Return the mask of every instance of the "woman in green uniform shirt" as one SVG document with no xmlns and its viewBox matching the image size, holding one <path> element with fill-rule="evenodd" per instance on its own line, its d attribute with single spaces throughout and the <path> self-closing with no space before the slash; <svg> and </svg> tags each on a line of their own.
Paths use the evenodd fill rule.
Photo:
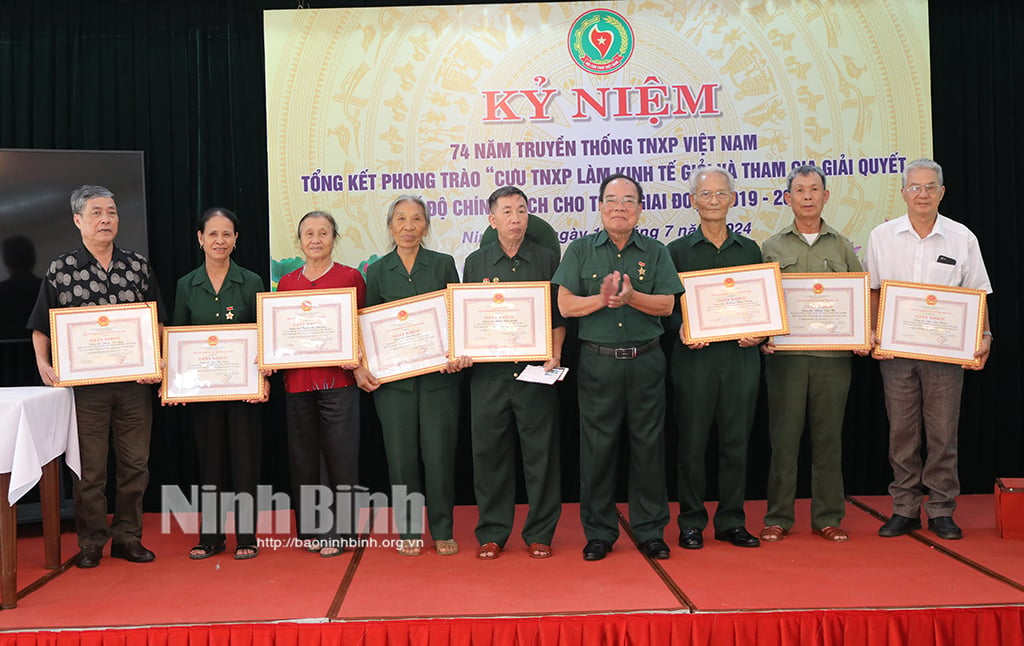
<svg viewBox="0 0 1024 646">
<path fill-rule="evenodd" d="M 408 493 L 416 492 L 425 494 L 428 523 L 438 555 L 454 555 L 459 547 L 452 537 L 452 514 L 454 503 L 454 465 L 458 429 L 461 376 L 454 374 L 471 363 L 467 357 L 451 362 L 439 372 L 382 384 L 364 367 L 356 371 L 357 382 L 364 391 L 372 392 L 381 425 L 392 486 L 405 486 Z M 422 241 L 429 231 L 429 217 L 423 198 L 404 195 L 397 198 L 388 209 L 386 223 L 395 246 L 392 251 L 369 266 L 366 273 L 366 305 L 371 306 L 443 289 L 450 283 L 459 283 L 453 256 L 424 249 Z M 422 552 L 417 511 L 406 508 L 395 513 L 401 540 L 397 550 L 403 555 L 417 556 Z"/>
<path fill-rule="evenodd" d="M 238 217 L 225 208 L 210 208 L 198 220 L 198 242 L 204 253 L 204 264 L 178 280 L 172 325 L 248 324 L 256 322 L 256 294 L 264 290 L 262 279 L 256 274 L 233 263 L 230 258 L 238 239 Z M 199 486 L 212 485 L 219 492 L 249 493 L 255 501 L 260 469 L 262 439 L 260 409 L 251 402 L 229 401 L 192 403 L 187 408 L 198 453 Z M 204 559 L 226 550 L 224 526 L 227 509 L 218 510 L 211 519 L 203 508 L 203 503 L 209 496 L 204 494 L 200 499 L 201 520 L 199 543 L 188 552 L 191 559 Z M 258 556 L 255 504 L 247 511 L 240 504 L 235 519 L 237 542 L 234 558 L 240 561 Z"/>
</svg>

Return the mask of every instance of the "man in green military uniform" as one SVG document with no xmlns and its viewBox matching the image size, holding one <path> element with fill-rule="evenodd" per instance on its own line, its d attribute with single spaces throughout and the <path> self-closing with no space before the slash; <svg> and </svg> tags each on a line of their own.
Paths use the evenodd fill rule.
<svg viewBox="0 0 1024 646">
<path fill-rule="evenodd" d="M 479 513 L 476 535 L 480 544 L 476 557 L 486 560 L 497 558 L 511 533 L 515 507 L 515 438 L 511 425 L 514 421 L 522 452 L 525 481 L 530 508 L 522 533 L 531 558 L 551 557 L 551 542 L 561 509 L 559 462 L 560 447 L 557 391 L 554 386 L 520 381 L 516 379 L 527 364 L 519 362 L 476 363 L 471 374 L 472 438 L 475 490 Z M 506 185 L 489 196 L 490 224 L 497 232 L 497 240 L 467 256 L 463 276 L 464 283 L 482 282 L 550 281 L 558 265 L 558 254 L 526 237 L 528 217 L 526 194 L 518 188 Z M 546 371 L 559 366 L 565 331 L 565 319 L 552 307 L 552 358 L 543 364 Z"/>
<path fill-rule="evenodd" d="M 769 409 L 769 435 L 772 451 L 767 493 L 768 505 L 760 540 L 773 542 L 781 540 L 793 526 L 800 440 L 806 424 L 810 432 L 812 468 L 811 524 L 813 532 L 831 542 L 846 542 L 850 537 L 839 526 L 846 512 L 841 459 L 841 439 L 848 391 L 851 379 L 851 357 L 848 351 L 789 351 L 776 353 L 773 344 L 761 346 L 766 358 L 766 380 Z M 862 266 L 850 241 L 823 221 L 821 215 L 829 196 L 823 172 L 816 167 L 805 165 L 794 169 L 788 176 L 784 199 L 794 213 L 794 222 L 767 240 L 763 247 L 763 260 L 779 262 L 782 272 L 861 272 Z"/>
<path fill-rule="evenodd" d="M 742 547 L 758 547 L 760 542 L 746 530 L 744 510 L 748 442 L 753 423 L 760 376 L 760 360 L 756 346 L 765 339 L 759 337 L 709 343 L 675 344 L 671 360 L 679 440 L 678 449 L 680 546 L 686 549 L 703 548 L 703 529 L 709 520 L 704 501 L 706 483 L 705 454 L 713 425 L 718 430 L 719 500 L 714 520 L 715 538 Z M 761 263 L 761 253 L 755 241 L 733 232 L 727 227 L 726 216 L 736 197 L 733 176 L 719 168 L 707 168 L 694 174 L 691 180 L 691 193 L 701 225 L 692 233 L 669 244 L 668 249 L 677 271 L 684 272 Z"/>
<path fill-rule="evenodd" d="M 569 247 L 551 282 L 559 285 L 558 305 L 563 317 L 579 317 L 579 336 L 582 342 L 578 372 L 578 395 L 580 418 L 581 519 L 588 542 L 583 551 L 585 560 L 603 560 L 619 535 L 615 499 L 615 478 L 620 432 L 625 424 L 629 445 L 629 520 L 640 551 L 650 558 L 667 559 L 670 551 L 662 536 L 669 517 L 663 458 L 665 360 L 658 341 L 663 331 L 660 317 L 669 315 L 682 288 L 664 245 L 635 231 L 642 205 L 642 188 L 633 178 L 616 173 L 606 178 L 600 186 L 600 208 L 603 230 L 576 240 Z"/>
</svg>

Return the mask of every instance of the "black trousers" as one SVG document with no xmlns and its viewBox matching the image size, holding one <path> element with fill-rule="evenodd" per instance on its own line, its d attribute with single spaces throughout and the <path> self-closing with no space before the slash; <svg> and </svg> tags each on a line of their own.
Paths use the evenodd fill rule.
<svg viewBox="0 0 1024 646">
<path fill-rule="evenodd" d="M 258 511 L 256 497 L 262 454 L 262 406 L 238 401 L 193 403 L 188 405 L 198 456 L 201 519 L 200 532 L 200 544 L 214 545 L 224 541 L 227 512 L 235 508 L 235 531 L 239 545 L 256 545 L 256 524 Z M 212 498 L 209 487 L 213 487 L 217 494 L 216 509 L 210 509 L 205 503 Z"/>
<path fill-rule="evenodd" d="M 289 461 L 298 537 L 305 539 L 331 540 L 354 537 L 358 532 L 358 505 L 353 504 L 358 495 L 351 489 L 358 485 L 360 432 L 359 391 L 355 385 L 347 387 L 287 394 Z M 315 487 L 321 483 L 321 455 L 325 464 L 330 492 Z M 329 495 L 329 499 L 317 498 L 321 494 Z"/>
</svg>

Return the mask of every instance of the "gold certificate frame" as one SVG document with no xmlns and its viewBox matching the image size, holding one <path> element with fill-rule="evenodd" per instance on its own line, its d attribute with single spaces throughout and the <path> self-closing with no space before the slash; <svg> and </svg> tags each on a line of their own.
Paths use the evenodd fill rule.
<svg viewBox="0 0 1024 646">
<path fill-rule="evenodd" d="M 712 342 L 744 338 L 788 334 L 789 331 L 778 263 L 774 262 L 679 273 L 685 291 L 680 298 L 682 309 L 684 343 Z"/>
<path fill-rule="evenodd" d="M 259 332 L 258 361 L 260 368 L 273 369 L 337 365 L 356 362 L 358 338 L 356 287 L 330 289 L 257 293 L 257 324 Z"/>
<path fill-rule="evenodd" d="M 980 290 L 895 281 L 882 281 L 878 312 L 879 352 L 894 356 L 970 366 L 977 366 L 981 363 L 974 355 L 981 346 L 986 304 L 985 290 Z"/>
<path fill-rule="evenodd" d="M 50 309 L 50 335 L 53 367 L 58 377 L 58 386 L 69 386 L 134 381 L 160 377 L 159 337 L 156 304 L 152 302 Z"/>
<path fill-rule="evenodd" d="M 815 351 L 838 350 L 870 350 L 871 343 L 869 274 L 865 272 L 843 273 L 794 273 L 782 274 L 782 284 L 789 328 L 789 335 L 772 337 L 776 350 L 804 350 Z"/>
<path fill-rule="evenodd" d="M 382 384 L 436 371 L 447 365 L 449 343 L 448 322 L 448 294 L 446 289 L 370 307 L 359 310 L 358 316 L 361 342 L 368 369 Z"/>
<path fill-rule="evenodd" d="M 258 330 L 255 324 L 239 325 L 211 325 L 164 327 L 163 332 L 163 355 L 165 359 L 165 369 L 160 391 L 161 400 L 166 403 L 262 399 L 265 393 L 264 388 L 265 381 L 257 367 Z"/>
<path fill-rule="evenodd" d="M 550 283 L 542 281 L 520 282 L 453 284 L 448 286 L 450 306 L 449 344 L 451 357 L 470 356 L 474 362 L 545 361 L 552 357 Z"/>
</svg>

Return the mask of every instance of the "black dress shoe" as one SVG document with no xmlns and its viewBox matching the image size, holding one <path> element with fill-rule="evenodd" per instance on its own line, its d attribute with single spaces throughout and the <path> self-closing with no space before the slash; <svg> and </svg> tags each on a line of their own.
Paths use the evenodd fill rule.
<svg viewBox="0 0 1024 646">
<path fill-rule="evenodd" d="M 589 540 L 583 551 L 583 556 L 586 561 L 595 561 L 604 559 L 608 552 L 612 551 L 612 545 L 607 541 L 599 539 Z"/>
<path fill-rule="evenodd" d="M 99 545 L 87 545 L 82 547 L 76 562 L 77 567 L 85 569 L 94 568 L 98 566 L 102 557 L 103 546 Z"/>
<path fill-rule="evenodd" d="M 135 542 L 120 544 L 113 544 L 111 548 L 111 557 L 124 559 L 131 562 L 139 563 L 152 562 L 155 558 L 155 554 L 151 551 L 144 547 L 141 542 Z"/>
<path fill-rule="evenodd" d="M 736 546 L 743 547 L 760 547 L 760 540 L 752 535 L 742 526 L 737 526 L 721 532 L 716 532 L 715 539 L 721 541 L 728 542 Z"/>
<path fill-rule="evenodd" d="M 961 539 L 963 535 L 961 529 L 951 517 L 939 517 L 935 518 L 930 518 L 928 522 L 928 529 L 933 532 L 942 539 L 951 540 L 956 540 Z"/>
<path fill-rule="evenodd" d="M 694 527 L 684 527 L 681 531 L 679 541 L 679 546 L 685 549 L 701 549 L 703 546 L 703 537 L 701 529 Z"/>
<path fill-rule="evenodd" d="M 897 514 L 893 514 L 889 521 L 884 524 L 878 531 L 878 535 L 884 537 L 895 537 L 905 535 L 911 531 L 921 529 L 921 523 L 920 518 L 913 518 Z"/>
<path fill-rule="evenodd" d="M 670 549 L 663 539 L 659 538 L 652 538 L 638 544 L 639 551 L 649 558 L 661 560 L 668 559 L 670 555 Z"/>
</svg>

